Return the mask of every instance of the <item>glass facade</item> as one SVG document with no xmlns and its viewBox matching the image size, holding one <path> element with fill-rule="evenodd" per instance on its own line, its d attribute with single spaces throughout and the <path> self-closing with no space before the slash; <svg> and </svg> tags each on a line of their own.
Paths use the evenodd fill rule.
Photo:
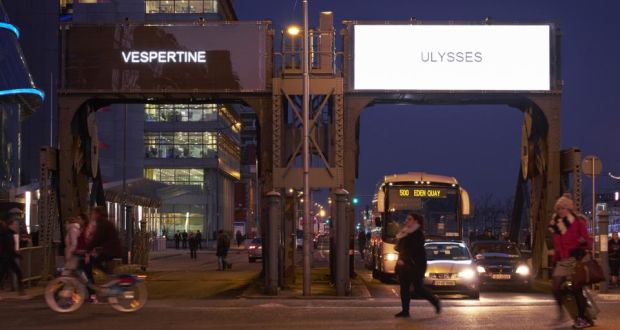
<svg viewBox="0 0 620 330">
<path fill-rule="evenodd" d="M 203 215 L 205 212 L 205 206 L 198 204 L 191 204 L 187 205 L 181 204 L 165 204 L 160 208 L 160 212 L 158 215 L 163 228 L 162 229 L 163 235 L 172 238 L 177 231 L 181 232 L 185 231 L 190 232 L 195 232 L 198 230 L 203 231 Z"/>
<path fill-rule="evenodd" d="M 145 104 L 145 118 L 146 122 L 198 122 L 213 121 L 217 120 L 218 104 L 170 104 L 161 105 L 149 104 Z"/>
<path fill-rule="evenodd" d="M 186 168 L 185 169 L 179 168 L 146 168 L 144 171 L 144 177 L 148 179 L 174 185 L 197 185 L 204 186 L 205 177 L 204 174 L 204 169 Z"/>
<path fill-rule="evenodd" d="M 148 14 L 182 14 L 205 13 L 217 13 L 218 0 L 145 0 L 145 12 Z"/>
<path fill-rule="evenodd" d="M 161 159 L 180 158 L 205 158 L 216 155 L 217 149 L 217 134 L 212 132 L 145 132 L 144 136 L 145 158 L 157 158 Z"/>
</svg>

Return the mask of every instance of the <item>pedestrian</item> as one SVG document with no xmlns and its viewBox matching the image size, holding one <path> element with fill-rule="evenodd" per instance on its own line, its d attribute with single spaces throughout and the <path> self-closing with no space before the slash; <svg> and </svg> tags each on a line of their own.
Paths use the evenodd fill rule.
<svg viewBox="0 0 620 330">
<path fill-rule="evenodd" d="M 197 230 L 196 237 L 195 237 L 197 244 L 198 249 L 202 250 L 202 235 L 200 231 L 201 230 Z"/>
<path fill-rule="evenodd" d="M 243 236 L 241 232 L 238 230 L 237 229 L 236 235 L 237 247 L 239 248 L 243 240 Z"/>
<path fill-rule="evenodd" d="M 230 240 L 227 234 L 223 230 L 219 230 L 217 238 L 217 242 L 216 255 L 218 258 L 218 270 L 222 271 L 231 268 L 231 266 L 226 260 L 227 254 L 230 247 Z"/>
<path fill-rule="evenodd" d="M 197 259 L 197 253 L 196 255 L 197 245 L 197 240 L 196 235 L 192 232 L 189 233 L 188 241 L 190 253 L 190 259 Z"/>
<path fill-rule="evenodd" d="M 611 284 L 618 287 L 618 279 L 620 267 L 620 242 L 618 233 L 619 232 L 615 231 L 612 233 L 612 237 L 608 244 L 608 255 L 610 270 L 611 280 Z"/>
<path fill-rule="evenodd" d="M 65 272 L 69 273 L 77 269 L 79 261 L 77 253 L 79 238 L 81 235 L 83 229 L 82 218 L 79 216 L 70 218 L 66 221 L 65 230 L 66 231 L 65 238 Z"/>
<path fill-rule="evenodd" d="M 93 263 L 90 257 L 86 255 L 86 248 L 92 239 L 95 231 L 96 223 L 96 219 L 90 219 L 86 214 L 82 213 L 80 216 L 83 227 L 77 242 L 76 253 L 83 255 L 79 260 L 78 268 L 82 269 L 90 284 L 94 284 Z M 90 295 L 86 302 L 93 303 L 97 302 L 96 292 L 91 288 L 87 286 L 87 289 Z"/>
<path fill-rule="evenodd" d="M 180 245 L 181 235 L 179 231 L 176 231 L 175 236 L 174 234 L 175 248 L 178 249 L 180 248 Z"/>
<path fill-rule="evenodd" d="M 415 213 L 411 213 L 407 215 L 404 227 L 400 230 L 396 236 L 396 249 L 399 253 L 398 259 L 396 267 L 396 271 L 400 284 L 400 293 L 402 310 L 394 316 L 397 317 L 409 317 L 409 308 L 411 296 L 411 286 L 413 285 L 416 294 L 428 300 L 435 308 L 437 314 L 441 313 L 441 302 L 438 297 L 433 294 L 423 285 L 423 281 L 427 266 L 426 252 L 424 247 L 425 239 L 423 232 L 423 217 Z"/>
<path fill-rule="evenodd" d="M 188 235 L 187 231 L 183 231 L 182 235 L 181 233 L 182 245 L 182 249 L 187 249 L 187 245 Z"/>
<path fill-rule="evenodd" d="M 0 229 L 0 283 L 6 278 L 11 279 L 10 274 L 14 274 L 17 281 L 17 290 L 19 295 L 21 296 L 25 295 L 22 280 L 23 278 L 21 269 L 17 262 L 21 257 L 17 251 L 16 247 L 17 243 L 15 237 L 19 232 L 19 221 L 15 218 L 17 218 L 16 214 L 9 214 L 8 218 L 5 220 L 5 224 Z"/>
<path fill-rule="evenodd" d="M 360 255 L 361 259 L 364 260 L 364 252 L 366 244 L 366 235 L 364 231 L 362 230 L 360 230 L 358 234 L 358 248 Z"/>
<path fill-rule="evenodd" d="M 90 219 L 95 222 L 92 239 L 87 243 L 86 250 L 88 257 L 93 264 L 93 266 L 98 268 L 108 275 L 111 275 L 113 271 L 113 266 L 111 262 L 114 258 L 122 257 L 123 253 L 119 235 L 113 223 L 108 220 L 106 209 L 98 206 L 92 209 L 90 215 Z"/>
<path fill-rule="evenodd" d="M 482 235 L 478 237 L 478 240 L 483 241 L 496 240 L 496 239 L 493 235 L 491 230 L 487 228 L 488 229 L 485 229 Z"/>
<path fill-rule="evenodd" d="M 562 290 L 563 285 L 567 278 L 574 273 L 575 267 L 578 261 L 588 255 L 587 251 L 591 249 L 592 244 L 592 240 L 588 233 L 586 225 L 585 216 L 579 215 L 573 211 L 574 204 L 570 194 L 565 194 L 555 202 L 555 213 L 550 222 L 548 227 L 553 236 L 554 250 L 553 261 L 555 265 L 553 273 L 552 287 L 553 293 L 557 303 L 559 320 L 563 319 L 564 311 L 562 304 L 563 295 Z M 573 327 L 579 329 L 593 326 L 585 317 L 587 305 L 587 300 L 583 293 L 583 286 L 579 283 L 572 283 L 571 292 L 574 296 L 577 307 L 577 315 Z"/>
</svg>

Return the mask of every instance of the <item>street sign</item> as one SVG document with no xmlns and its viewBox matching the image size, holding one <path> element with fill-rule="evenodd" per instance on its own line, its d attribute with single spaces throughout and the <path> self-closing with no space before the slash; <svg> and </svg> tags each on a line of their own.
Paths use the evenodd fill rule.
<svg viewBox="0 0 620 330">
<path fill-rule="evenodd" d="M 593 155 L 589 155 L 584 158 L 581 165 L 582 166 L 582 170 L 584 174 L 590 177 L 595 176 L 600 174 L 602 170 L 602 163 L 598 157 Z"/>
</svg>

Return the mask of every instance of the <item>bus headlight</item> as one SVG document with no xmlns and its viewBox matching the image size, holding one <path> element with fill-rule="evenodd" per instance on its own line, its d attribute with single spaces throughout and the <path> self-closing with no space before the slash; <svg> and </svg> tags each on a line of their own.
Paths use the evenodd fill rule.
<svg viewBox="0 0 620 330">
<path fill-rule="evenodd" d="M 398 254 L 393 253 L 389 253 L 385 255 L 385 259 L 388 261 L 396 261 L 398 258 Z"/>
<path fill-rule="evenodd" d="M 481 266 L 477 266 L 477 272 L 480 273 L 486 273 L 486 269 L 485 268 Z"/>
<path fill-rule="evenodd" d="M 516 273 L 523 276 L 526 276 L 530 274 L 530 270 L 528 266 L 524 265 L 517 266 Z"/>
<path fill-rule="evenodd" d="M 474 279 L 476 275 L 473 269 L 468 268 L 458 273 L 458 276 L 461 278 L 468 280 Z"/>
</svg>

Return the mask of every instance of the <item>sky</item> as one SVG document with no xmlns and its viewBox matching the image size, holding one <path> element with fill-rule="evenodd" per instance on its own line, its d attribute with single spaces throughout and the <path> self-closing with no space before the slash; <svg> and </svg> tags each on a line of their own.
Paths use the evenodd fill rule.
<svg viewBox="0 0 620 330">
<path fill-rule="evenodd" d="M 620 175 L 620 110 L 616 100 L 620 90 L 620 42 L 618 42 L 620 2 L 611 0 L 438 0 L 426 1 L 404 0 L 309 0 L 311 26 L 317 26 L 320 11 L 334 11 L 336 28 L 341 29 L 343 19 L 368 20 L 406 20 L 412 17 L 422 20 L 480 20 L 490 16 L 494 21 L 523 22 L 554 22 L 559 24 L 562 32 L 561 55 L 563 81 L 561 148 L 580 147 L 583 155 L 598 155 L 603 163 L 603 174 L 610 172 Z M 519 110 L 505 106 L 456 106 L 382 105 L 369 108 L 362 113 L 360 129 L 360 170 L 356 193 L 362 198 L 362 204 L 366 203 L 382 175 L 410 171 L 420 171 L 455 176 L 474 198 L 489 192 L 501 199 L 513 196 L 518 175 L 521 128 L 523 117 Z M 279 31 L 291 23 L 301 24 L 302 0 L 235 0 L 234 5 L 240 20 L 272 19 L 275 31 Z M 620 189 L 620 183 L 605 175 L 596 180 L 601 192 Z M 589 194 L 590 179 L 584 178 L 585 191 Z"/>
</svg>

